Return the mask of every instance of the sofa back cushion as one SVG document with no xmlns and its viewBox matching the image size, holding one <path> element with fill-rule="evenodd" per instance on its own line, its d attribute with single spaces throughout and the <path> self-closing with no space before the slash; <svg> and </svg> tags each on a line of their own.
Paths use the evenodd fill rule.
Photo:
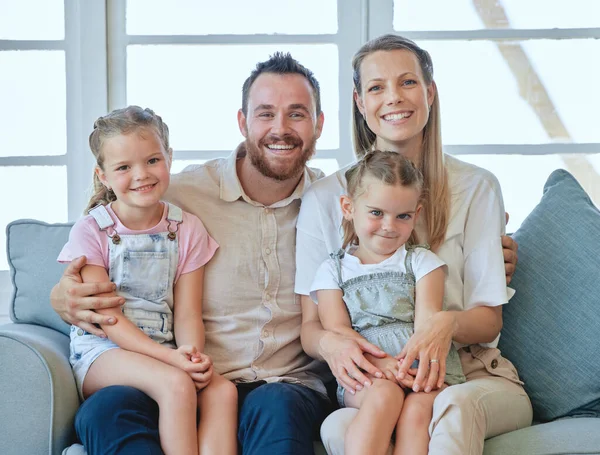
<svg viewBox="0 0 600 455">
<path fill-rule="evenodd" d="M 517 292 L 503 311 L 504 325 L 499 346 L 505 356 L 515 364 L 532 402 L 536 421 L 546 421 L 566 416 L 600 416 L 600 363 L 597 358 L 600 351 L 600 213 L 583 189 L 571 174 L 563 170 L 552 172 L 546 183 L 541 201 L 513 235 L 519 246 L 519 260 L 511 285 Z"/>
<path fill-rule="evenodd" d="M 51 224 L 34 220 L 18 220 L 9 224 L 6 229 L 8 262 L 13 286 L 13 292 L 10 304 L 10 318 L 17 323 L 28 323 L 46 326 L 69 335 L 69 325 L 63 321 L 51 307 L 49 299 L 50 291 L 60 278 L 66 266 L 56 261 L 59 253 L 67 240 L 72 224 Z"/>
</svg>

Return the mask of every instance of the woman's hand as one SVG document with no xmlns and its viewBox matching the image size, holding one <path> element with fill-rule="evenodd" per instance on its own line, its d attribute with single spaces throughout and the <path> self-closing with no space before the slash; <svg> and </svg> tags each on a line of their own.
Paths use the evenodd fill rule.
<svg viewBox="0 0 600 455">
<path fill-rule="evenodd" d="M 419 359 L 419 365 L 412 389 L 416 392 L 423 390 L 427 392 L 441 387 L 444 382 L 446 371 L 446 359 L 449 352 L 455 328 L 456 321 L 452 312 L 443 311 L 435 314 L 425 322 L 419 330 L 415 332 L 396 359 L 401 360 L 398 374 L 399 382 L 405 378 L 414 360 Z"/>
<path fill-rule="evenodd" d="M 81 270 L 86 264 L 86 258 L 82 256 L 73 260 L 66 268 L 59 282 L 53 289 L 50 297 L 51 303 L 54 309 L 65 322 L 78 326 L 89 333 L 106 338 L 106 333 L 94 324 L 111 325 L 117 322 L 114 317 L 98 314 L 94 310 L 117 307 L 125 303 L 124 299 L 113 294 L 116 286 L 112 282 L 82 283 Z"/>
<path fill-rule="evenodd" d="M 340 384 L 349 392 L 353 394 L 357 391 L 363 390 L 363 386 L 370 386 L 371 382 L 364 372 L 378 378 L 383 378 L 382 372 L 366 359 L 363 353 L 367 352 L 376 357 L 381 358 L 386 357 L 385 353 L 374 345 L 368 342 L 359 336 L 353 337 L 344 336 L 331 332 L 327 332 L 321 337 L 320 348 L 320 354 L 328 364 L 332 372 Z"/>
</svg>

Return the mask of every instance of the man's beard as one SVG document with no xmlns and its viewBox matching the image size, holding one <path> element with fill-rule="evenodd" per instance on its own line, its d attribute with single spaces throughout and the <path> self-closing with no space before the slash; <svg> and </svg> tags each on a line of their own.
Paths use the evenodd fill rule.
<svg viewBox="0 0 600 455">
<path fill-rule="evenodd" d="M 245 147 L 247 156 L 252 164 L 263 176 L 279 181 L 283 181 L 297 177 L 302 173 L 307 162 L 315 153 L 317 138 L 315 134 L 305 148 L 303 143 L 299 138 L 291 137 L 278 138 L 271 136 L 259 141 L 258 147 L 248 137 L 245 141 Z M 270 144 L 283 141 L 287 145 L 292 145 L 296 147 L 301 147 L 302 152 L 294 160 L 291 165 L 284 169 L 276 169 L 267 159 L 263 148 L 266 144 Z"/>
</svg>

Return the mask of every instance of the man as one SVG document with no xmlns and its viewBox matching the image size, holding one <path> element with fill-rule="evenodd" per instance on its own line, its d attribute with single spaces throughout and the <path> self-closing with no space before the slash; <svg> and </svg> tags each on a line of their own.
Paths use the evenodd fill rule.
<svg viewBox="0 0 600 455">
<path fill-rule="evenodd" d="M 307 356 L 300 343 L 301 309 L 294 293 L 295 255 L 295 225 L 302 195 L 306 187 L 323 174 L 304 165 L 315 152 L 315 144 L 322 131 L 324 117 L 321 111 L 319 85 L 312 73 L 287 54 L 276 53 L 267 62 L 259 63 L 244 84 L 242 108 L 238 113 L 238 123 L 245 140 L 230 157 L 191 167 L 173 177 L 167 199 L 199 217 L 221 247 L 205 268 L 203 314 L 206 336 L 206 353 L 212 357 L 215 370 L 238 385 L 239 407 L 239 440 L 244 454 L 313 454 L 312 441 L 330 406 L 322 380 L 323 365 Z M 121 453 L 161 453 L 157 427 L 157 407 L 151 399 L 137 390 L 124 387 L 111 387 L 95 393 L 81 407 L 76 418 L 77 433 L 90 454 L 117 451 Z M 113 290 L 110 284 L 81 284 L 79 273 L 84 261 L 80 259 L 70 265 L 52 294 L 52 304 L 63 319 L 97 335 L 103 332 L 94 325 L 111 323 L 106 317 L 89 310 L 123 304 L 122 299 L 96 297 L 92 295 Z"/>
</svg>

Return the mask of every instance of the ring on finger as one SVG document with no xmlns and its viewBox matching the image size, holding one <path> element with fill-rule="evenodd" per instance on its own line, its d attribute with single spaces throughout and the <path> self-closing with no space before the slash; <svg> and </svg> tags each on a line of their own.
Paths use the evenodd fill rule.
<svg viewBox="0 0 600 455">
<path fill-rule="evenodd" d="M 439 363 L 439 360 L 437 359 L 430 359 L 429 362 L 430 364 L 435 363 Z"/>
</svg>

